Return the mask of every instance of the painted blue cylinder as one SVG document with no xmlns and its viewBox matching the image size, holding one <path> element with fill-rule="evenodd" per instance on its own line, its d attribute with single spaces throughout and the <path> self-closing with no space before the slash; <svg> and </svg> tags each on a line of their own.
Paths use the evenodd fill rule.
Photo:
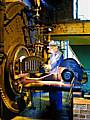
<svg viewBox="0 0 90 120">
<path fill-rule="evenodd" d="M 75 77 L 74 80 L 75 78 L 74 82 L 77 81 L 80 83 L 82 79 L 83 75 L 83 71 L 84 69 L 79 65 L 75 59 L 71 58 L 67 58 L 66 60 L 65 58 L 61 64 L 62 67 L 65 67 L 73 72 Z"/>
</svg>

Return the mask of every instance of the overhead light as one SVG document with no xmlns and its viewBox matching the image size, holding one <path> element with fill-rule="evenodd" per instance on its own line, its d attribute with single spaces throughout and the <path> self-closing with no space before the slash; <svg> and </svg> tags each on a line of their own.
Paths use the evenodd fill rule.
<svg viewBox="0 0 90 120">
<path fill-rule="evenodd" d="M 48 31 L 51 32 L 52 30 L 52 28 L 48 28 Z"/>
</svg>

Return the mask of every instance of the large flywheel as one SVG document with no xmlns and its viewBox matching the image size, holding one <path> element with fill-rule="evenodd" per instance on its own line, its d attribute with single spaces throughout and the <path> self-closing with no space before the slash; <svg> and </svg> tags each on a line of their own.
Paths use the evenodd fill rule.
<svg viewBox="0 0 90 120">
<path fill-rule="evenodd" d="M 28 23 L 26 12 L 26 8 L 27 9 L 24 3 L 17 1 L 19 2 L 5 2 L 5 7 L 2 7 L 4 10 L 3 9 L 4 13 L 3 15 L 6 17 L 4 17 L 3 26 L 3 31 L 4 35 L 2 39 L 4 39 L 3 42 L 3 52 L 5 55 L 5 57 L 3 59 L 2 64 L 0 64 L 0 86 L 1 98 L 2 102 L 7 110 L 8 111 L 10 110 L 11 112 L 18 113 L 20 112 L 20 106 L 18 101 L 21 99 L 21 104 L 25 104 L 27 107 L 30 101 L 30 93 L 29 91 L 25 91 L 25 92 L 22 96 L 22 91 L 23 87 L 19 79 L 18 78 L 19 74 L 22 72 L 21 69 L 21 63 L 20 63 L 22 58 L 24 57 L 28 57 L 29 56 L 29 52 L 27 48 L 27 45 L 30 41 L 30 39 L 27 27 Z M 1 56 L 1 52 L 0 50 L 0 54 Z M 22 106 L 23 109 L 23 105 Z M 1 112 L 3 112 L 2 110 Z"/>
<path fill-rule="evenodd" d="M 30 94 L 29 96 L 30 92 L 29 91 L 25 91 L 25 93 L 28 93 L 28 97 L 27 94 L 25 94 L 22 96 L 23 93 L 22 92 L 23 86 L 19 79 L 18 78 L 20 77 L 18 77 L 21 71 L 20 58 L 24 57 L 24 58 L 29 56 L 29 53 L 27 48 L 21 45 L 17 46 L 13 47 L 15 48 L 11 48 L 8 54 L 8 57 L 6 59 L 4 64 L 3 65 L 4 74 L 3 78 L 2 87 L 1 94 L 2 92 L 2 98 L 5 104 L 8 109 L 14 112 L 19 112 L 19 107 L 17 107 L 21 105 L 18 105 L 18 100 L 19 98 L 23 100 L 27 107 L 27 103 L 28 105 L 30 101 L 27 99 L 30 99 Z"/>
<path fill-rule="evenodd" d="M 0 57 L 4 59 L 0 62 L 0 86 L 1 98 L 2 102 L 7 110 L 8 111 L 10 110 L 11 112 L 18 113 L 26 107 L 31 106 L 31 99 L 30 90 L 24 88 L 24 91 L 23 89 L 23 85 L 20 80 L 19 77 L 19 75 L 23 72 L 22 69 L 22 59 L 27 57 L 28 58 L 24 60 L 29 60 L 29 52 L 31 57 L 33 54 L 38 55 L 40 54 L 38 62 L 40 59 L 40 66 L 42 62 L 42 59 L 41 59 L 44 55 L 44 49 L 42 53 L 42 47 L 43 49 L 45 47 L 38 41 L 39 35 L 37 34 L 42 34 L 37 32 L 38 30 L 37 31 L 38 25 L 34 30 L 35 23 L 34 19 L 32 16 L 33 13 L 29 13 L 31 12 L 29 8 L 22 2 L 16 1 L 18 2 L 4 2 L 6 3 L 2 4 L 3 11 L 3 17 L 2 22 L 3 20 L 2 31 L 3 40 L 2 38 L 3 53 L 5 54 L 5 57 L 1 56 Z M 37 41 L 38 45 L 34 46 Z M 36 62 L 34 63 L 37 63 L 37 60 L 35 55 Z M 1 50 L 0 52 L 0 56 L 4 54 L 1 54 Z M 40 37 L 44 38 L 43 36 Z M 4 37 L 3 35 L 4 33 Z M 33 61 L 32 59 L 31 61 Z M 37 68 L 37 66 L 35 67 Z M 38 68 L 38 72 L 39 70 Z M 46 58 L 47 60 L 47 57 Z M 38 67 L 39 68 L 39 66 Z"/>
</svg>

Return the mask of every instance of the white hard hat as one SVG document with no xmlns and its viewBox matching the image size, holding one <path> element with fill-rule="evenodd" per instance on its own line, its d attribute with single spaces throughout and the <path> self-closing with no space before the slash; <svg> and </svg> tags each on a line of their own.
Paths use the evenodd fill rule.
<svg viewBox="0 0 90 120">
<path fill-rule="evenodd" d="M 50 42 L 48 48 L 51 46 L 60 46 L 60 42 L 58 41 L 53 40 L 51 41 Z"/>
</svg>

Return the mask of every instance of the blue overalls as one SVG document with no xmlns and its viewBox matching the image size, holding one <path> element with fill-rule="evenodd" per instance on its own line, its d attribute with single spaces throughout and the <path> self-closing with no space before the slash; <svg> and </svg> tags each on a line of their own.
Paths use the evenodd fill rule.
<svg viewBox="0 0 90 120">
<path fill-rule="evenodd" d="M 60 91 L 50 91 L 49 94 L 50 103 L 51 107 L 58 111 L 61 111 L 62 109 L 62 92 Z M 58 72 L 58 68 L 60 65 L 60 64 L 63 60 L 63 54 L 61 55 L 62 54 L 58 51 L 56 55 L 52 54 L 51 53 L 50 59 L 51 69 L 50 73 L 57 73 Z"/>
</svg>

